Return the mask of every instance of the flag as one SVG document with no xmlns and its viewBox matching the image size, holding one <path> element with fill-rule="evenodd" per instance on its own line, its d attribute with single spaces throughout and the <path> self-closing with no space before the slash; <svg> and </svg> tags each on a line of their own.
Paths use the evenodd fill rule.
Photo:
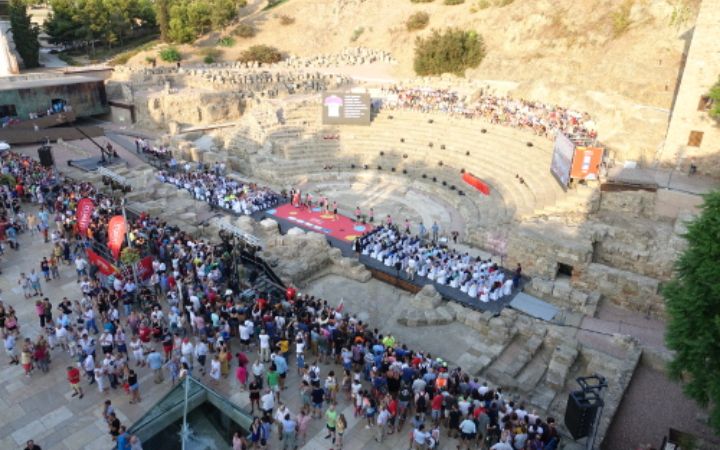
<svg viewBox="0 0 720 450">
<path fill-rule="evenodd" d="M 344 298 L 341 298 L 341 300 L 336 309 L 336 312 L 341 313 L 343 312 L 344 308 Z"/>
<path fill-rule="evenodd" d="M 86 235 L 87 230 L 91 221 L 92 215 L 94 211 L 94 204 L 91 198 L 83 198 L 78 202 L 77 207 L 76 214 L 76 218 L 78 230 L 81 235 Z"/>
<path fill-rule="evenodd" d="M 108 246 L 114 258 L 117 259 L 126 236 L 127 228 L 127 224 L 123 216 L 117 215 L 112 217 L 108 225 Z"/>
</svg>

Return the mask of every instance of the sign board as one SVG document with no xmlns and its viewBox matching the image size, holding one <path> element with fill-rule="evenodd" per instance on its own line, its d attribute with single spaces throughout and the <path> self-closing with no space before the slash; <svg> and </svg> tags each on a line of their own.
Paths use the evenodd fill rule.
<svg viewBox="0 0 720 450">
<path fill-rule="evenodd" d="M 576 179 L 593 180 L 598 178 L 600 167 L 604 153 L 603 148 L 597 147 L 576 147 L 572 165 L 571 178 Z"/>
<path fill-rule="evenodd" d="M 555 141 L 550 170 L 551 172 L 564 189 L 568 186 L 570 179 L 570 175 L 575 147 L 574 143 L 562 133 L 558 133 Z"/>
<path fill-rule="evenodd" d="M 365 93 L 341 92 L 327 92 L 322 95 L 322 120 L 323 124 L 332 125 L 370 125 L 371 111 L 371 98 L 369 94 Z"/>
</svg>

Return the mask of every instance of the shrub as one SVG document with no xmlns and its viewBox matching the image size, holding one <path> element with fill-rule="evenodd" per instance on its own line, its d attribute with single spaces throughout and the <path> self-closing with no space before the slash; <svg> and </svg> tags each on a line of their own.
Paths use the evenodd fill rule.
<svg viewBox="0 0 720 450">
<path fill-rule="evenodd" d="M 244 38 L 250 38 L 254 37 L 257 33 L 257 29 L 251 24 L 244 23 L 237 26 L 233 32 L 233 34 L 239 37 Z"/>
<path fill-rule="evenodd" d="M 632 22 L 630 16 L 631 9 L 633 4 L 633 0 L 626 0 L 620 7 L 618 10 L 612 13 L 612 25 L 613 37 L 617 37 L 625 33 L 630 26 Z"/>
<path fill-rule="evenodd" d="M 241 54 L 238 60 L 242 62 L 248 62 L 255 61 L 268 64 L 280 62 L 283 58 L 283 55 L 277 48 L 265 45 L 256 45 L 250 47 Z"/>
<path fill-rule="evenodd" d="M 263 11 L 271 9 L 282 4 L 283 3 L 284 3 L 288 0 L 268 0 L 267 4 L 263 9 Z"/>
<path fill-rule="evenodd" d="M 286 26 L 291 25 L 295 23 L 295 18 L 287 15 L 281 15 L 280 18 L 280 24 Z"/>
<path fill-rule="evenodd" d="M 414 62 L 415 73 L 422 76 L 429 75 L 439 75 L 445 73 L 452 73 L 462 76 L 467 68 L 477 67 L 484 57 L 486 52 L 483 39 L 477 32 L 463 30 L 456 28 L 449 28 L 444 31 L 433 30 L 432 34 L 425 38 L 418 37 L 416 40 Z"/>
<path fill-rule="evenodd" d="M 209 47 L 205 47 L 199 51 L 199 55 L 203 57 L 203 62 L 206 64 L 211 64 L 215 62 L 219 59 L 222 54 L 222 50 L 215 48 Z"/>
<path fill-rule="evenodd" d="M 156 58 L 151 56 L 147 56 L 146 55 L 145 60 L 148 64 L 153 65 L 156 63 Z"/>
<path fill-rule="evenodd" d="M 434 0 L 411 0 L 412 3 L 429 3 L 433 1 Z"/>
<path fill-rule="evenodd" d="M 355 42 L 363 33 L 365 31 L 364 27 L 359 27 L 354 30 L 352 35 L 351 36 L 350 40 L 351 42 Z"/>
<path fill-rule="evenodd" d="M 477 6 L 478 9 L 483 10 L 481 9 L 486 9 L 492 6 L 489 0 L 479 0 Z"/>
<path fill-rule="evenodd" d="M 235 40 L 231 37 L 223 37 L 217 41 L 217 45 L 224 47 L 231 47 L 235 44 Z"/>
<path fill-rule="evenodd" d="M 424 28 L 428 25 L 429 21 L 429 14 L 425 12 L 416 12 L 409 17 L 406 23 L 406 27 L 408 31 L 420 30 Z"/>
<path fill-rule="evenodd" d="M 164 49 L 159 52 L 160 59 L 166 62 L 177 62 L 182 59 L 181 55 L 177 49 L 173 47 L 169 47 Z"/>
<path fill-rule="evenodd" d="M 512 4 L 514 0 L 498 0 L 497 2 L 497 6 L 502 7 Z"/>
<path fill-rule="evenodd" d="M 444 4 L 447 5 L 456 5 L 463 4 L 465 0 L 444 0 Z"/>
<path fill-rule="evenodd" d="M 708 94 L 708 100 L 710 108 L 708 112 L 711 117 L 720 122 L 720 77 L 717 82 L 712 86 Z"/>
</svg>

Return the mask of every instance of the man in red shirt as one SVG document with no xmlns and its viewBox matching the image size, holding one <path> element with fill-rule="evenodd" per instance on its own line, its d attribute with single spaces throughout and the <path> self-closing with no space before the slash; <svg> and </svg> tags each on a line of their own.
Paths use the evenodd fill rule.
<svg viewBox="0 0 720 450">
<path fill-rule="evenodd" d="M 442 417 L 443 397 L 442 393 L 438 392 L 432 399 L 431 404 L 431 413 L 434 425 L 438 427 Z"/>
<path fill-rule="evenodd" d="M 72 395 L 73 397 L 78 396 L 81 400 L 84 395 L 82 389 L 80 385 L 80 372 L 78 368 L 71 366 L 67 366 L 67 378 L 74 392 Z"/>
</svg>

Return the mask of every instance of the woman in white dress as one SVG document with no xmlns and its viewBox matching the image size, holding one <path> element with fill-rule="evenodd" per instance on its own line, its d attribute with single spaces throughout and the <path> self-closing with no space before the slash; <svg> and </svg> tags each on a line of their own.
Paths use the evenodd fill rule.
<svg viewBox="0 0 720 450">
<path fill-rule="evenodd" d="M 130 343 L 130 347 L 133 357 L 133 359 L 138 367 L 144 365 L 144 358 L 142 346 L 142 342 L 138 336 L 134 336 Z"/>
<path fill-rule="evenodd" d="M 209 374 L 212 379 L 214 383 L 218 383 L 220 379 L 221 373 L 221 364 L 219 360 L 217 355 L 215 355 L 212 360 Z"/>
<path fill-rule="evenodd" d="M 468 296 L 470 296 L 472 298 L 477 298 L 478 288 L 477 284 L 473 283 L 468 290 Z"/>
</svg>

